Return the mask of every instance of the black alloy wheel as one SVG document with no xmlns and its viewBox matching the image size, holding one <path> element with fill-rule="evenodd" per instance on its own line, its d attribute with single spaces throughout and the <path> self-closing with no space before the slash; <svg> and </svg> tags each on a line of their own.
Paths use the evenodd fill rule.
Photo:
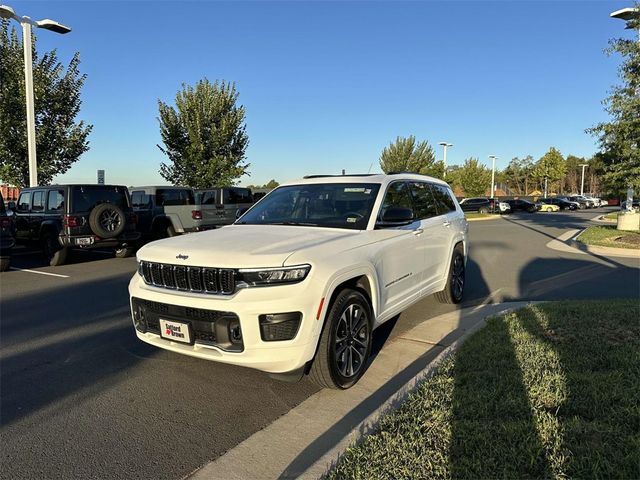
<svg viewBox="0 0 640 480">
<path fill-rule="evenodd" d="M 316 355 L 312 363 L 309 375 L 313 381 L 321 387 L 339 389 L 347 389 L 354 385 L 364 373 L 371 350 L 373 317 L 372 310 L 368 299 L 361 291 L 348 288 L 344 288 L 336 296 L 328 310 L 324 327 L 320 338 Z"/>
<path fill-rule="evenodd" d="M 343 312 L 338 322 L 334 337 L 334 357 L 337 369 L 344 378 L 351 378 L 358 374 L 363 367 L 366 361 L 366 356 L 369 345 L 369 320 L 365 309 L 356 303 L 351 303 Z"/>
<path fill-rule="evenodd" d="M 458 244 L 454 249 L 450 265 L 447 281 L 443 290 L 435 294 L 436 299 L 441 303 L 452 304 L 456 304 L 461 302 L 464 294 L 465 280 L 466 273 L 463 249 L 462 245 Z"/>
</svg>

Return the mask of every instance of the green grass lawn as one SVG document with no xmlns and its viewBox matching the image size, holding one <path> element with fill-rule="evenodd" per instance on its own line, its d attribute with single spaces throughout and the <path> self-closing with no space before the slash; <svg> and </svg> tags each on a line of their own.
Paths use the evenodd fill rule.
<svg viewBox="0 0 640 480">
<path fill-rule="evenodd" d="M 617 219 L 619 212 L 617 211 L 608 214 L 604 216 L 605 219 L 616 220 L 618 220 Z"/>
<path fill-rule="evenodd" d="M 623 248 L 640 249 L 640 231 L 623 231 L 617 230 L 615 226 L 590 226 L 577 237 L 577 241 L 590 245 L 613 247 Z"/>
<path fill-rule="evenodd" d="M 534 305 L 504 317 L 489 319 L 487 326 L 467 340 L 457 352 L 443 363 L 438 373 L 419 387 L 398 410 L 384 417 L 376 431 L 347 451 L 327 477 L 333 479 L 568 478 L 640 478 L 640 304 L 634 300 L 572 301 Z"/>
</svg>

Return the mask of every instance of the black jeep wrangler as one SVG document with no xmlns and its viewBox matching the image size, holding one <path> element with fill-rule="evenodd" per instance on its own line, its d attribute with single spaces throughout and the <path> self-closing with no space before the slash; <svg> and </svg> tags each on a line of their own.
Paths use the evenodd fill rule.
<svg viewBox="0 0 640 480">
<path fill-rule="evenodd" d="M 137 218 L 132 209 L 127 187 L 123 186 L 89 184 L 91 185 L 57 185 L 25 188 L 21 191 L 15 210 L 17 237 L 17 242 L 39 242 L 49 265 L 55 266 L 64 264 L 71 248 L 114 248 L 116 257 L 122 258 L 130 256 L 136 251 L 133 243 L 140 238 L 140 233 L 136 231 Z"/>
</svg>

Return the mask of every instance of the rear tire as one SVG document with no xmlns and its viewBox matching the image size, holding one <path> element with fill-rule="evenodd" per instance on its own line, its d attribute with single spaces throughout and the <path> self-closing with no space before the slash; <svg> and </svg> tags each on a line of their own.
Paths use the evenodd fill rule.
<svg viewBox="0 0 640 480">
<path fill-rule="evenodd" d="M 466 270 L 464 260 L 463 246 L 457 245 L 454 249 L 447 277 L 447 282 L 443 290 L 435 294 L 436 299 L 441 303 L 450 304 L 457 304 L 461 302 L 464 294 L 465 276 Z"/>
<path fill-rule="evenodd" d="M 490 213 L 489 212 L 489 211 L 486 207 L 482 207 L 479 209 L 479 213 L 484 214 Z"/>
<path fill-rule="evenodd" d="M 0 261 L 0 271 L 5 271 L 9 270 L 11 261 L 11 258 L 9 257 L 5 257 L 7 258 L 1 258 Z"/>
<path fill-rule="evenodd" d="M 366 369 L 366 365 L 370 354 L 372 341 L 371 328 L 373 321 L 372 311 L 368 300 L 361 292 L 351 289 L 345 289 L 339 292 L 329 309 L 316 354 L 309 373 L 310 379 L 322 388 L 347 389 L 354 385 L 361 377 Z"/>
<path fill-rule="evenodd" d="M 548 212 L 548 213 L 553 211 L 553 209 L 552 208 L 548 208 L 547 207 L 546 212 Z"/>
<path fill-rule="evenodd" d="M 123 248 L 115 249 L 114 253 L 116 258 L 127 258 L 132 256 L 135 252 L 135 248 L 133 247 L 121 247 Z"/>
<path fill-rule="evenodd" d="M 42 249 L 47 263 L 51 266 L 59 266 L 65 264 L 67 260 L 69 248 L 67 247 L 62 247 L 57 237 L 54 233 L 46 233 L 42 240 Z"/>
</svg>

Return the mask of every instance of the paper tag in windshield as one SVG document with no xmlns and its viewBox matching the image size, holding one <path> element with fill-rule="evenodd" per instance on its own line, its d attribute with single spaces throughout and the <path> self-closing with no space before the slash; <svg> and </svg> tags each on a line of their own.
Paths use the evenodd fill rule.
<svg viewBox="0 0 640 480">
<path fill-rule="evenodd" d="M 365 188 L 353 187 L 348 187 L 344 188 L 344 190 L 345 193 L 366 193 L 366 192 Z"/>
<path fill-rule="evenodd" d="M 345 220 L 347 220 L 347 223 L 356 223 L 358 219 L 357 217 L 349 217 Z"/>
</svg>

